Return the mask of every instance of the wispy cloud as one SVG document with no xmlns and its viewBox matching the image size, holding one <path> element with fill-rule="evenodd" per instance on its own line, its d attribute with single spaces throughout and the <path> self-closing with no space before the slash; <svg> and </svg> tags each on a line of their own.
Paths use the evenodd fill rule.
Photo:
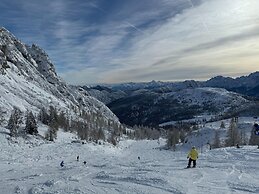
<svg viewBox="0 0 259 194">
<path fill-rule="evenodd" d="M 79 84 L 98 82 L 115 82 L 161 80 L 198 79 L 210 77 L 211 75 L 224 74 L 232 75 L 251 71 L 258 70 L 259 58 L 255 51 L 259 51 L 258 37 L 259 23 L 259 1 L 255 0 L 244 1 L 240 0 L 146 0 L 141 1 L 137 0 L 122 1 L 112 0 L 107 1 L 97 0 L 79 1 L 65 0 L 49 0 L 38 2 L 31 0 L 24 1 L 2 0 L 0 6 L 1 25 L 6 27 L 21 39 L 29 43 L 35 42 L 46 50 L 55 64 L 59 74 L 70 83 Z"/>
</svg>

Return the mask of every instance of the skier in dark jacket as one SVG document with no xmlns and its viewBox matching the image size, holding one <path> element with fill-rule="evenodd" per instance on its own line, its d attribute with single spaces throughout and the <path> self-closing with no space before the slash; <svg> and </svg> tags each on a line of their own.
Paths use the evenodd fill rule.
<svg viewBox="0 0 259 194">
<path fill-rule="evenodd" d="M 60 166 L 63 167 L 64 167 L 64 161 L 61 161 Z"/>
</svg>

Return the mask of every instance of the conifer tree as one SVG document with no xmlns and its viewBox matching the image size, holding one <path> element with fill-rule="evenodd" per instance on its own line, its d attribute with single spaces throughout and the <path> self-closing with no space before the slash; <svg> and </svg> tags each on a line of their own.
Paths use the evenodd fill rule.
<svg viewBox="0 0 259 194">
<path fill-rule="evenodd" d="M 49 110 L 50 122 L 54 122 L 58 123 L 58 116 L 57 109 L 55 107 L 51 106 L 50 105 Z"/>
<path fill-rule="evenodd" d="M 5 119 L 4 118 L 4 113 L 1 109 L 0 112 L 0 126 L 2 126 L 2 122 L 3 123 Z"/>
<path fill-rule="evenodd" d="M 97 134 L 97 140 L 105 140 L 105 135 L 103 130 L 101 129 L 103 128 L 99 128 Z"/>
<path fill-rule="evenodd" d="M 62 110 L 59 115 L 58 113 L 58 120 L 57 118 L 58 121 L 57 122 L 60 127 L 64 129 L 68 129 L 68 123 L 66 115 Z"/>
<path fill-rule="evenodd" d="M 117 145 L 116 135 L 113 131 L 107 141 L 115 146 Z"/>
<path fill-rule="evenodd" d="M 43 107 L 42 107 L 38 115 L 38 120 L 42 122 L 43 124 L 48 125 L 49 125 L 50 121 L 50 117 L 48 113 L 47 114 L 47 110 Z"/>
<path fill-rule="evenodd" d="M 53 129 L 53 126 L 49 126 L 48 130 L 45 135 L 45 138 L 50 141 L 54 141 L 54 140 L 57 136 L 57 131 L 54 127 Z"/>
<path fill-rule="evenodd" d="M 240 141 L 242 145 L 247 145 L 248 143 L 248 139 L 246 134 L 245 131 L 242 130 L 240 133 Z"/>
<path fill-rule="evenodd" d="M 215 148 L 219 148 L 220 146 L 220 141 L 219 132 L 217 129 L 215 132 L 214 141 L 212 147 Z"/>
<path fill-rule="evenodd" d="M 180 143 L 179 142 L 180 135 L 178 130 L 177 129 L 173 129 L 168 133 L 167 140 L 167 145 L 168 147 L 172 147 L 175 152 L 176 149 L 176 144 Z"/>
<path fill-rule="evenodd" d="M 18 108 L 14 107 L 9 119 L 7 127 L 10 131 L 10 135 L 13 136 L 17 136 L 18 132 L 18 129 L 22 121 L 21 118 L 21 112 Z"/>
<path fill-rule="evenodd" d="M 220 127 L 221 128 L 225 128 L 225 125 L 224 121 L 222 121 Z"/>
<path fill-rule="evenodd" d="M 89 132 L 88 126 L 87 123 L 83 122 L 78 122 L 80 121 L 76 122 L 76 129 L 78 137 L 83 140 L 88 140 Z"/>
<path fill-rule="evenodd" d="M 240 142 L 240 135 L 237 129 L 237 125 L 234 119 L 235 118 L 232 118 L 230 124 L 227 135 L 227 138 L 225 144 L 227 146 L 235 146 L 236 144 L 240 144 L 241 140 Z"/>
<path fill-rule="evenodd" d="M 38 129 L 36 121 L 34 116 L 32 112 L 31 111 L 27 111 L 26 119 L 26 123 L 25 130 L 27 134 L 34 135 L 38 134 Z"/>
</svg>

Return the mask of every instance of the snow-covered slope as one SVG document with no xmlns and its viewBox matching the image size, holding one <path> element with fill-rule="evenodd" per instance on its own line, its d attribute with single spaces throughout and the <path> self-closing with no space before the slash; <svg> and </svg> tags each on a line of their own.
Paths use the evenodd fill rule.
<svg viewBox="0 0 259 194">
<path fill-rule="evenodd" d="M 227 91 L 226 89 L 218 88 L 209 88 L 203 87 L 205 88 L 186 89 L 176 92 L 169 93 L 162 96 L 162 98 L 167 98 L 171 97 L 177 100 L 178 102 L 183 103 L 187 103 L 190 105 L 206 106 L 215 108 L 215 110 L 221 110 L 223 113 L 225 109 L 229 109 L 231 107 L 237 107 L 248 102 L 249 101 L 236 93 Z"/>
<path fill-rule="evenodd" d="M 229 113 L 234 113 L 242 108 L 245 108 L 253 102 L 245 99 L 242 95 L 219 88 L 209 88 L 205 87 L 203 88 L 188 88 L 177 90 L 177 91 L 161 93 L 153 90 L 143 89 L 134 91 L 129 95 L 125 97 L 108 104 L 108 107 L 119 117 L 120 121 L 132 126 L 136 125 L 151 125 L 156 126 L 162 123 L 177 120 L 190 119 L 196 116 L 203 114 L 223 115 Z"/>
<path fill-rule="evenodd" d="M 256 146 L 245 146 L 239 149 L 233 148 L 223 148 L 199 152 L 199 158 L 197 162 L 197 168 L 185 169 L 187 162 L 187 151 L 175 151 L 160 149 L 165 143 L 164 139 L 160 141 L 159 145 L 157 141 L 132 141 L 134 140 L 121 141 L 117 148 L 108 145 L 80 144 L 76 144 L 69 142 L 62 142 L 43 144 L 37 143 L 33 143 L 28 140 L 11 144 L 7 141 L 4 133 L 4 129 L 0 128 L 0 183 L 1 193 L 8 194 L 51 194 L 58 193 L 75 194 L 104 193 L 119 194 L 123 193 L 128 194 L 138 193 L 147 194 L 199 194 L 203 193 L 214 194 L 222 193 L 227 194 L 234 193 L 243 194 L 259 192 L 259 168 L 257 164 L 259 151 Z M 64 168 L 59 165 L 62 160 L 64 161 Z M 79 162 L 75 159 L 79 155 Z M 86 164 L 82 163 L 86 160 Z"/>
<path fill-rule="evenodd" d="M 215 140 L 215 134 L 217 131 L 220 139 L 221 146 L 223 146 L 225 141 L 227 137 L 227 132 L 229 128 L 231 120 L 232 119 L 224 119 L 226 120 L 222 120 L 214 122 L 205 123 L 201 124 L 201 126 L 198 130 L 194 131 L 190 134 L 188 136 L 185 141 L 180 147 L 181 150 L 185 149 L 189 149 L 190 147 L 195 146 L 202 152 L 208 150 L 209 146 L 208 144 L 213 145 Z M 237 128 L 239 134 L 242 134 L 242 138 L 244 143 L 248 144 L 251 134 L 252 129 L 255 122 L 259 122 L 257 121 L 259 120 L 252 117 L 238 117 Z M 220 127 L 222 122 L 223 122 L 225 127 L 223 128 Z"/>
<path fill-rule="evenodd" d="M 118 118 L 101 102 L 94 98 L 88 95 L 86 91 L 77 87 L 73 87 L 69 86 L 57 76 L 54 65 L 50 60 L 47 54 L 42 49 L 35 45 L 29 46 L 24 44 L 20 41 L 4 28 L 0 28 L 0 98 L 0 107 L 3 114 L 8 117 L 13 107 L 17 107 L 22 111 L 31 110 L 36 113 L 43 107 L 47 108 L 51 105 L 55 107 L 59 110 L 68 111 L 75 116 L 75 111 L 84 110 L 90 113 L 92 112 L 97 113 L 108 120 L 113 120 L 118 122 Z"/>
</svg>

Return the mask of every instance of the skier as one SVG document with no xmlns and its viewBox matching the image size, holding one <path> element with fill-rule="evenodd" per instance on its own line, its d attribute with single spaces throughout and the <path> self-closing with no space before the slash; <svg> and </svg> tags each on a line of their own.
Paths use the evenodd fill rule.
<svg viewBox="0 0 259 194">
<path fill-rule="evenodd" d="M 256 123 L 254 123 L 254 133 L 255 135 L 259 135 L 259 125 Z"/>
<path fill-rule="evenodd" d="M 60 166 L 63 167 L 64 167 L 64 161 L 61 161 Z"/>
<path fill-rule="evenodd" d="M 82 162 L 85 164 L 83 165 L 86 165 L 86 161 Z"/>
<path fill-rule="evenodd" d="M 79 156 L 77 156 L 77 161 L 79 161 Z"/>
<path fill-rule="evenodd" d="M 198 158 L 198 153 L 195 147 L 196 146 L 193 146 L 189 153 L 187 157 L 188 160 L 189 158 L 189 160 L 187 168 L 190 168 L 191 166 L 191 162 L 193 162 L 193 168 L 197 167 L 196 166 L 196 161 Z"/>
</svg>

